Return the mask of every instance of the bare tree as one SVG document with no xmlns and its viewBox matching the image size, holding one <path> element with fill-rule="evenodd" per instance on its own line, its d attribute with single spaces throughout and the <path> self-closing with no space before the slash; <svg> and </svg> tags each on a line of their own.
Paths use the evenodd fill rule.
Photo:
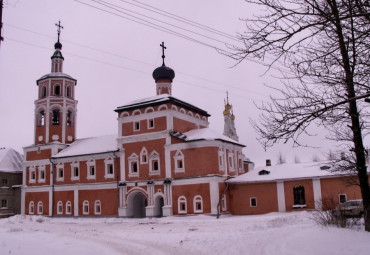
<svg viewBox="0 0 370 255">
<path fill-rule="evenodd" d="M 330 138 L 349 146 L 347 153 L 348 164 L 343 167 L 354 167 L 359 181 L 365 209 L 365 230 L 370 232 L 370 191 L 365 156 L 365 150 L 362 137 L 368 134 L 369 125 L 364 122 L 368 114 L 367 106 L 364 99 L 370 96 L 370 61 L 370 6 L 368 0 L 245 0 L 249 4 L 253 4 L 264 9 L 261 14 L 245 20 L 247 28 L 246 32 L 239 35 L 244 44 L 243 48 L 234 48 L 233 58 L 240 62 L 251 56 L 267 62 L 268 67 L 280 68 L 284 87 L 273 88 L 281 94 L 279 98 L 270 97 L 270 101 L 257 106 L 264 111 L 259 120 L 252 123 L 261 136 L 261 142 L 266 146 L 271 146 L 277 142 L 292 140 L 295 145 L 302 145 L 300 138 L 302 134 L 313 135 L 309 130 L 312 125 L 322 126 L 329 130 Z"/>
</svg>

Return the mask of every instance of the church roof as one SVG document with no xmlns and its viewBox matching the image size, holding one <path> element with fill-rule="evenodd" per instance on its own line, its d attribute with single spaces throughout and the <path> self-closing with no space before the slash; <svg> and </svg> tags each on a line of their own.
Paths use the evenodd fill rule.
<svg viewBox="0 0 370 255">
<path fill-rule="evenodd" d="M 245 183 L 264 182 L 268 182 L 281 180 L 294 179 L 309 179 L 317 177 L 332 177 L 337 176 L 350 175 L 347 173 L 341 173 L 333 171 L 332 164 L 325 162 L 308 162 L 304 163 L 286 163 L 278 165 L 269 166 L 257 167 L 244 174 L 232 179 L 228 180 L 229 183 Z"/>
<path fill-rule="evenodd" d="M 167 94 L 162 94 L 155 96 L 141 99 L 133 101 L 123 106 L 117 107 L 115 111 L 118 112 L 126 111 L 136 109 L 163 104 L 167 103 L 171 103 L 178 106 L 191 110 L 205 116 L 209 117 L 210 115 L 205 111 L 195 106 L 178 99 Z"/>
<path fill-rule="evenodd" d="M 23 155 L 22 155 L 13 149 L 9 148 L 0 148 L 0 172 L 21 172 L 23 169 Z"/>
<path fill-rule="evenodd" d="M 86 138 L 78 139 L 74 142 L 70 144 L 67 148 L 56 154 L 53 158 L 60 158 L 76 156 L 83 155 L 97 154 L 117 151 L 117 135 L 105 135 L 107 136 L 102 136 Z"/>
<path fill-rule="evenodd" d="M 53 72 L 48 74 L 47 74 L 43 76 L 37 80 L 37 83 L 39 83 L 39 81 L 50 78 L 66 78 L 76 81 L 76 79 L 75 79 L 69 75 L 65 73 L 61 72 Z"/>
<path fill-rule="evenodd" d="M 188 141 L 207 140 L 219 140 L 231 143 L 245 147 L 246 146 L 226 136 L 221 134 L 214 130 L 210 128 L 201 128 L 199 129 L 195 129 L 184 133 L 182 134 L 186 137 L 182 140 Z"/>
</svg>

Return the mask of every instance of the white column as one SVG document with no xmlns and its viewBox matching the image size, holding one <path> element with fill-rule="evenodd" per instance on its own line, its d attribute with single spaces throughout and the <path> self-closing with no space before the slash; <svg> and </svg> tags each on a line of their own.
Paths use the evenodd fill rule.
<svg viewBox="0 0 370 255">
<path fill-rule="evenodd" d="M 125 167 L 125 150 L 123 149 L 121 149 L 120 156 L 119 155 L 120 159 L 120 181 L 123 182 L 125 181 L 125 172 L 126 174 Z"/>
<path fill-rule="evenodd" d="M 52 193 L 52 189 L 50 186 L 49 193 L 49 216 L 52 216 L 53 205 L 52 200 L 53 202 L 52 198 L 53 194 Z"/>
<path fill-rule="evenodd" d="M 312 179 L 313 185 L 314 201 L 315 205 L 315 209 L 318 210 L 322 210 L 322 201 L 321 186 L 320 179 L 318 178 L 314 179 Z"/>
<path fill-rule="evenodd" d="M 25 206 L 26 208 L 25 201 L 25 186 L 22 186 L 21 189 L 21 215 L 25 215 Z M 22 184 L 25 185 L 25 184 L 26 183 Z"/>
<path fill-rule="evenodd" d="M 79 193 L 77 184 L 74 188 L 74 216 L 79 216 Z"/>
<path fill-rule="evenodd" d="M 217 214 L 217 205 L 219 201 L 219 186 L 217 181 L 213 180 L 209 183 L 210 187 L 210 191 L 209 189 L 210 194 L 211 212 L 211 214 Z"/>
<path fill-rule="evenodd" d="M 278 208 L 279 212 L 285 212 L 286 210 L 285 198 L 284 183 L 283 181 L 277 181 L 277 188 L 278 204 Z"/>
<path fill-rule="evenodd" d="M 67 120 L 66 116 L 67 114 L 66 103 L 66 98 L 64 98 L 63 101 L 62 118 L 62 138 L 61 142 L 64 143 L 66 142 L 66 125 L 67 127 L 66 118 Z M 65 80 L 63 80 L 63 93 L 65 88 Z"/>
</svg>

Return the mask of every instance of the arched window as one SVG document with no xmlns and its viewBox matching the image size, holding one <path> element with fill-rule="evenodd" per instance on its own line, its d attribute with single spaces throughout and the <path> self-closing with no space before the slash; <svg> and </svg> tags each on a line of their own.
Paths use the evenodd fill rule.
<svg viewBox="0 0 370 255">
<path fill-rule="evenodd" d="M 83 213 L 84 215 L 88 215 L 89 213 L 89 203 L 86 199 L 84 202 L 83 200 Z"/>
<path fill-rule="evenodd" d="M 59 109 L 54 109 L 52 112 L 52 124 L 55 125 L 59 125 L 60 121 L 60 113 Z"/>
<path fill-rule="evenodd" d="M 34 203 L 32 200 L 29 204 L 29 214 L 34 214 Z"/>
<path fill-rule="evenodd" d="M 46 97 L 46 86 L 44 86 L 42 87 L 41 96 L 42 98 Z"/>
<path fill-rule="evenodd" d="M 67 97 L 71 97 L 71 88 L 69 85 L 67 88 Z"/>
<path fill-rule="evenodd" d="M 178 213 L 180 214 L 187 213 L 187 202 L 185 197 L 183 196 L 182 196 L 178 198 Z"/>
<path fill-rule="evenodd" d="M 72 126 L 73 120 L 73 115 L 72 111 L 68 110 L 67 115 L 67 126 Z"/>
<path fill-rule="evenodd" d="M 38 125 L 40 126 L 44 126 L 45 124 L 45 114 L 44 110 L 42 110 L 39 112 L 38 119 Z"/>
<path fill-rule="evenodd" d="M 58 201 L 57 206 L 57 214 L 63 214 L 63 205 L 62 201 Z"/>
<path fill-rule="evenodd" d="M 200 195 L 196 195 L 198 196 L 195 196 L 193 202 L 194 212 L 197 213 L 202 213 L 203 211 L 203 204 L 202 197 Z"/>
<path fill-rule="evenodd" d="M 294 205 L 304 205 L 306 204 L 305 199 L 305 191 L 303 186 L 301 185 L 297 185 L 293 187 L 294 201 Z"/>
<path fill-rule="evenodd" d="M 39 214 L 43 214 L 43 203 L 40 201 L 39 200 L 37 207 L 37 213 Z"/>
<path fill-rule="evenodd" d="M 140 153 L 140 163 L 143 164 L 147 164 L 148 162 L 148 155 L 147 151 L 145 147 L 143 147 Z"/>
<path fill-rule="evenodd" d="M 183 153 L 179 150 L 175 153 L 174 158 L 175 172 L 184 172 L 185 170 L 185 166 L 184 157 Z"/>
<path fill-rule="evenodd" d="M 60 85 L 55 85 L 54 88 L 54 96 L 59 96 L 60 94 Z"/>
<path fill-rule="evenodd" d="M 160 160 L 159 153 L 155 151 L 154 151 L 150 154 L 149 159 L 149 174 L 152 175 L 159 175 L 160 173 Z"/>
<path fill-rule="evenodd" d="M 71 201 L 67 201 L 66 204 L 66 214 L 72 214 L 72 206 Z"/>
<path fill-rule="evenodd" d="M 96 200 L 95 203 L 94 207 L 94 211 L 96 215 L 100 215 L 101 213 L 101 202 L 100 200 Z"/>
</svg>

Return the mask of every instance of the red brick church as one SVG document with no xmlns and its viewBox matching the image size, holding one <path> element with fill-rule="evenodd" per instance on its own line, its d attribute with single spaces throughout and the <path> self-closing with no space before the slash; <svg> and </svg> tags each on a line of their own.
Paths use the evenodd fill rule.
<svg viewBox="0 0 370 255">
<path fill-rule="evenodd" d="M 34 145 L 24 147 L 24 157 L 22 199 L 22 214 L 53 216 L 102 216 L 143 217 L 198 214 L 213 214 L 230 212 L 234 214 L 250 214 L 301 209 L 322 209 L 315 203 L 330 194 L 338 203 L 350 199 L 361 198 L 359 188 L 354 186 L 348 188 L 342 177 L 327 171 L 328 167 L 318 164 L 269 166 L 253 169 L 251 162 L 247 161 L 242 151 L 245 146 L 238 142 L 232 110 L 228 97 L 225 102 L 224 117 L 224 133 L 220 134 L 210 129 L 208 120 L 210 116 L 206 111 L 173 96 L 172 85 L 175 75 L 175 71 L 165 65 L 164 46 L 162 42 L 163 56 L 163 65 L 154 70 L 153 97 L 136 100 L 116 108 L 118 127 L 118 133 L 114 135 L 76 139 L 77 101 L 75 91 L 77 80 L 63 72 L 64 58 L 61 51 L 62 45 L 59 40 L 60 26 L 54 53 L 51 58 L 51 72 L 37 80 L 38 94 L 35 105 Z"/>
<path fill-rule="evenodd" d="M 242 152 L 244 145 L 238 143 L 231 106 L 227 100 L 225 104 L 225 127 L 224 134 L 220 134 L 210 129 L 208 119 L 210 115 L 204 110 L 172 96 L 172 83 L 176 72 L 165 65 L 163 43 L 163 64 L 154 70 L 153 97 L 136 100 L 115 109 L 118 119 L 118 133 L 114 135 L 77 139 L 76 132 L 77 104 L 75 90 L 77 80 L 63 72 L 64 58 L 61 51 L 62 45 L 59 40 L 59 31 L 54 53 L 51 58 L 51 72 L 37 80 L 38 97 L 35 102 L 35 136 L 34 144 L 24 148 L 25 164 L 24 168 L 22 200 L 22 213 L 27 214 L 57 216 L 115 216 L 136 217 L 199 214 L 216 214 L 218 209 L 222 212 L 228 211 L 228 201 L 223 194 L 226 179 L 246 172 L 248 165 Z"/>
</svg>

